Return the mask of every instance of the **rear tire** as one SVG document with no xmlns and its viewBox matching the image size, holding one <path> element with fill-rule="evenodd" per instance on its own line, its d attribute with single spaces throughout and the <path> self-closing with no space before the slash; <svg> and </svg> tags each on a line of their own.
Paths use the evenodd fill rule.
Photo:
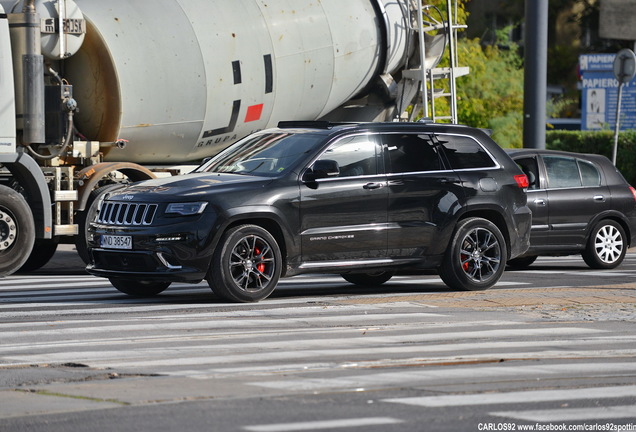
<svg viewBox="0 0 636 432">
<path fill-rule="evenodd" d="M 93 205 L 99 196 L 108 191 L 116 187 L 121 186 L 120 184 L 109 184 L 97 188 L 91 191 L 84 211 L 78 211 L 75 216 L 75 220 L 78 225 L 78 234 L 75 239 L 75 244 L 77 252 L 80 257 L 85 264 L 89 264 L 90 259 L 87 242 L 87 231 L 89 223 L 91 222 L 97 210 L 96 206 Z"/>
<path fill-rule="evenodd" d="M 624 259 L 627 251 L 626 233 L 620 224 L 611 220 L 604 220 L 597 223 L 593 229 L 588 240 L 586 248 L 582 253 L 582 257 L 588 266 L 595 269 L 613 269 L 620 265 Z"/>
<path fill-rule="evenodd" d="M 506 243 L 498 227 L 488 220 L 475 217 L 460 221 L 452 238 L 442 263 L 439 269 L 439 273 L 442 279 L 450 288 L 462 290 L 484 290 L 493 286 L 500 278 L 504 272 L 507 254 Z"/>
<path fill-rule="evenodd" d="M 369 287 L 382 285 L 393 277 L 394 273 L 389 271 L 380 271 L 373 273 L 360 273 L 342 274 L 341 276 L 347 281 L 354 284 Z"/>
<path fill-rule="evenodd" d="M 170 286 L 171 282 L 155 281 L 149 281 L 129 279 L 111 278 L 109 280 L 114 287 L 121 292 L 132 296 L 141 297 L 152 297 L 162 292 Z"/>
<path fill-rule="evenodd" d="M 35 239 L 34 245 L 31 253 L 27 260 L 18 271 L 20 273 L 25 273 L 37 270 L 47 264 L 56 252 L 59 242 L 59 236 L 52 239 Z"/>
<path fill-rule="evenodd" d="M 278 282 L 282 268 L 282 259 L 279 246 L 273 236 L 260 226 L 252 225 L 242 225 L 230 229 L 224 234 L 219 243 L 213 257 L 207 278 L 209 286 L 216 294 L 225 299 L 236 302 L 256 302 L 264 299 L 272 293 Z"/>
<path fill-rule="evenodd" d="M 35 240 L 35 227 L 33 215 L 25 199 L 21 194 L 10 188 L 4 186 L 0 186 L 0 276 L 7 276 L 19 270 L 25 263 L 32 253 Z"/>
</svg>

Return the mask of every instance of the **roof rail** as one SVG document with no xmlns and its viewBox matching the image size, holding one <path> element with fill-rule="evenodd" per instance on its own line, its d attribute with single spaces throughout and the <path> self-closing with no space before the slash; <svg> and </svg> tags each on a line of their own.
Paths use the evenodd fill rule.
<svg viewBox="0 0 636 432">
<path fill-rule="evenodd" d="M 278 123 L 278 127 L 283 129 L 288 128 L 306 128 L 327 129 L 331 128 L 335 126 L 350 125 L 355 125 L 360 123 L 358 122 L 333 122 L 321 120 L 313 121 L 281 121 Z"/>
</svg>

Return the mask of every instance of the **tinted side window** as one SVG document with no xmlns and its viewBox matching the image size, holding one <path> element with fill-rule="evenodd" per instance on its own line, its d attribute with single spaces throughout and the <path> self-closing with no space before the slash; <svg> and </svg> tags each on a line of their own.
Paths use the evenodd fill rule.
<svg viewBox="0 0 636 432">
<path fill-rule="evenodd" d="M 387 153 L 390 166 L 387 168 L 393 173 L 422 172 L 439 170 L 442 169 L 438 153 L 433 146 L 431 141 L 428 135 L 406 134 L 385 134 L 380 136 L 382 144 L 386 145 Z"/>
<path fill-rule="evenodd" d="M 578 163 L 581 175 L 581 178 L 583 186 L 587 186 L 594 187 L 600 186 L 601 182 L 600 174 L 596 166 L 589 162 L 588 161 L 578 160 Z"/>
<path fill-rule="evenodd" d="M 480 144 L 475 140 L 469 137 L 449 135 L 438 135 L 439 142 L 444 148 L 446 156 L 450 164 L 453 169 L 487 168 L 496 166 L 494 161 Z"/>
<path fill-rule="evenodd" d="M 344 177 L 368 175 L 374 175 L 379 173 L 378 161 L 380 153 L 379 148 L 374 139 L 366 135 L 355 135 L 357 136 L 346 137 L 337 141 L 328 148 L 318 160 L 333 160 L 337 162 L 340 170 L 339 177 Z"/>
<path fill-rule="evenodd" d="M 578 166 L 575 158 L 556 156 L 544 156 L 544 162 L 546 167 L 548 186 L 550 188 L 579 187 L 581 186 L 581 181 Z"/>
</svg>

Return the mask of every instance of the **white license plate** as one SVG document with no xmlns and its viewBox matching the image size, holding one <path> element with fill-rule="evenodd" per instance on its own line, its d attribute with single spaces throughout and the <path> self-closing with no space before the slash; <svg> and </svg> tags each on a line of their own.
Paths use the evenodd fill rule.
<svg viewBox="0 0 636 432">
<path fill-rule="evenodd" d="M 132 236 L 110 235 L 101 235 L 100 244 L 102 248 L 117 249 L 132 249 Z"/>
</svg>

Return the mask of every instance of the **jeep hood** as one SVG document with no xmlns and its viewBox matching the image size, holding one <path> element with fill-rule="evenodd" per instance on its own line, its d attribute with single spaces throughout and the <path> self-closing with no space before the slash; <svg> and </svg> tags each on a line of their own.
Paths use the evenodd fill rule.
<svg viewBox="0 0 636 432">
<path fill-rule="evenodd" d="M 180 176 L 152 179 L 138 182 L 116 190 L 108 194 L 108 200 L 139 201 L 153 202 L 166 200 L 167 198 L 179 200 L 186 199 L 201 199 L 211 192 L 218 193 L 225 191 L 237 191 L 247 189 L 258 189 L 272 182 L 273 178 L 237 174 L 215 173 L 194 173 Z"/>
</svg>

